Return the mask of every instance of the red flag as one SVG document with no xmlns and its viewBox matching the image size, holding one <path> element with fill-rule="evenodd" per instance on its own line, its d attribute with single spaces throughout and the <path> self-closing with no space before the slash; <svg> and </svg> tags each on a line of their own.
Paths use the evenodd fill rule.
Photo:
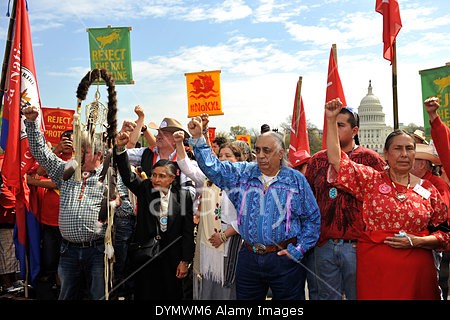
<svg viewBox="0 0 450 320">
<path fill-rule="evenodd" d="M 299 79 L 297 83 L 294 103 L 291 126 L 290 131 L 290 142 L 288 156 L 289 156 L 289 160 L 294 167 L 296 159 L 294 155 L 296 151 L 300 151 L 303 150 L 310 154 L 310 148 L 309 144 L 307 126 L 305 113 L 302 96 L 301 95 L 301 80 Z"/>
<path fill-rule="evenodd" d="M 396 37 L 402 26 L 399 5 L 397 0 L 376 0 L 376 11 L 383 15 L 383 26 L 384 58 L 392 62 L 393 56 L 393 44 L 395 41 Z"/>
<path fill-rule="evenodd" d="M 347 106 L 343 89 L 339 75 L 337 65 L 334 56 L 333 51 L 333 47 L 330 52 L 329 62 L 327 83 L 326 94 L 326 99 L 325 103 L 331 100 L 336 98 L 340 98 L 341 102 L 343 103 L 343 107 Z M 322 142 L 322 149 L 326 149 L 326 143 L 327 123 L 325 113 L 324 115 L 324 120 Z"/>
<path fill-rule="evenodd" d="M 27 106 L 35 106 L 40 108 L 40 100 L 37 83 L 32 47 L 30 26 L 26 6 L 26 0 L 16 0 L 16 12 L 12 43 L 7 72 L 7 91 L 4 98 L 4 113 L 2 127 L 2 140 L 5 144 L 5 156 L 2 171 L 8 186 L 12 188 L 16 196 L 16 254 L 20 262 L 20 269 L 23 277 L 27 271 L 25 258 L 29 255 L 30 259 L 29 263 L 32 282 L 39 271 L 39 238 L 37 238 L 39 229 L 35 228 L 37 221 L 30 211 L 29 200 L 29 190 L 24 176 L 36 162 L 28 149 L 28 141 L 25 131 L 21 109 Z M 37 121 L 41 121 L 41 115 Z"/>
</svg>

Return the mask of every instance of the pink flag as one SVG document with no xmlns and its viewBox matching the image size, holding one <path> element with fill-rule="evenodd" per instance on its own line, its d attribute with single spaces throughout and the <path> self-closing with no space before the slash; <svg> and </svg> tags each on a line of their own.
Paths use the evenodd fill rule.
<svg viewBox="0 0 450 320">
<path fill-rule="evenodd" d="M 383 37 L 384 47 L 383 54 L 384 58 L 392 62 L 393 56 L 393 45 L 395 41 L 396 37 L 402 26 L 399 5 L 397 0 L 376 0 L 376 11 L 383 15 Z"/>
<path fill-rule="evenodd" d="M 333 51 L 333 47 L 330 51 L 329 63 L 328 72 L 326 92 L 326 99 L 325 103 L 331 100 L 336 98 L 340 98 L 341 102 L 343 103 L 343 107 L 347 106 L 343 89 L 339 75 L 337 65 L 334 56 Z M 322 149 L 326 149 L 326 144 L 327 124 L 326 117 L 324 113 L 324 120 L 322 142 Z"/>
</svg>

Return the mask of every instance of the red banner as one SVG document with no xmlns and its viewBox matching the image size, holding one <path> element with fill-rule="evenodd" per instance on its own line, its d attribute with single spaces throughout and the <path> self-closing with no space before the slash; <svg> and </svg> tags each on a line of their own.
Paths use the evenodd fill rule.
<svg viewBox="0 0 450 320">
<path fill-rule="evenodd" d="M 208 134 L 210 143 L 212 143 L 212 142 L 216 137 L 216 133 L 215 135 L 216 128 L 214 127 L 209 127 L 208 130 Z"/>
<path fill-rule="evenodd" d="M 298 151 L 305 150 L 309 155 L 310 151 L 308 136 L 307 124 L 303 101 L 301 94 L 301 80 L 298 80 L 296 88 L 292 118 L 290 132 L 290 142 L 288 154 L 290 163 L 295 166 L 296 158 L 294 155 Z"/>
<path fill-rule="evenodd" d="M 333 99 L 340 98 L 341 102 L 345 108 L 347 105 L 342 85 L 338 71 L 338 68 L 334 56 L 334 52 L 333 47 L 330 52 L 328 72 L 327 81 L 326 95 L 326 99 L 325 103 Z M 326 116 L 324 113 L 324 120 L 322 140 L 322 149 L 326 149 L 326 143 L 327 125 Z"/>
<path fill-rule="evenodd" d="M 7 78 L 7 91 L 4 98 L 4 110 L 2 128 L 2 140 L 5 140 L 5 156 L 2 168 L 2 172 L 9 187 L 12 187 L 16 196 L 16 224 L 15 243 L 16 255 L 20 262 L 20 268 L 21 278 L 26 279 L 26 273 L 30 274 L 32 284 L 38 274 L 40 266 L 40 251 L 39 224 L 30 208 L 29 195 L 30 191 L 25 180 L 25 175 L 36 162 L 29 151 L 27 135 L 26 136 L 24 121 L 25 117 L 21 115 L 21 110 L 28 106 L 34 106 L 40 109 L 41 105 L 37 82 L 32 46 L 30 25 L 26 5 L 26 0 L 17 0 L 16 5 L 16 13 L 12 44 L 8 65 Z M 37 120 L 42 130 L 41 114 Z"/>
<path fill-rule="evenodd" d="M 46 141 L 50 142 L 52 145 L 56 145 L 59 143 L 61 135 L 64 131 L 73 129 L 73 117 L 75 110 L 56 108 L 52 108 L 42 107 L 42 112 L 45 128 L 45 135 Z"/>
<path fill-rule="evenodd" d="M 383 54 L 384 58 L 392 62 L 394 54 L 393 49 L 393 45 L 396 39 L 396 37 L 402 26 L 399 5 L 397 0 L 392 0 L 388 1 L 384 0 L 376 0 L 376 11 L 383 15 L 383 41 L 384 45 Z"/>
</svg>

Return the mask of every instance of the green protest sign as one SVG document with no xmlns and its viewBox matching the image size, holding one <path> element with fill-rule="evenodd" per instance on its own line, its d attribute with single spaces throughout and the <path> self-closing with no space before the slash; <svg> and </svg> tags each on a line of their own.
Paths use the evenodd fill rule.
<svg viewBox="0 0 450 320">
<path fill-rule="evenodd" d="M 422 102 L 429 97 L 435 96 L 439 98 L 440 107 L 437 111 L 441 119 L 446 125 L 450 127 L 450 107 L 449 103 L 450 99 L 450 65 L 445 65 L 447 66 L 418 71 L 421 76 L 422 94 Z M 430 139 L 430 127 L 428 115 L 424 107 L 423 108 L 425 135 Z"/>
<path fill-rule="evenodd" d="M 112 75 L 115 81 L 115 84 L 133 84 L 131 60 L 130 39 L 130 27 L 109 27 L 105 28 L 88 28 L 87 30 L 89 37 L 91 69 L 103 68 L 109 71 Z"/>
</svg>

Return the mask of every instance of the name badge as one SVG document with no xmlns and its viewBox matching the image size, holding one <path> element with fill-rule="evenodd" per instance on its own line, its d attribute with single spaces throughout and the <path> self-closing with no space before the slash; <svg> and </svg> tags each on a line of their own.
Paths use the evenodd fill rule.
<svg viewBox="0 0 450 320">
<path fill-rule="evenodd" d="M 418 184 L 417 183 L 413 189 L 417 194 L 421 195 L 424 199 L 428 199 L 430 197 L 431 193 L 430 191 L 422 187 L 422 186 Z"/>
</svg>

